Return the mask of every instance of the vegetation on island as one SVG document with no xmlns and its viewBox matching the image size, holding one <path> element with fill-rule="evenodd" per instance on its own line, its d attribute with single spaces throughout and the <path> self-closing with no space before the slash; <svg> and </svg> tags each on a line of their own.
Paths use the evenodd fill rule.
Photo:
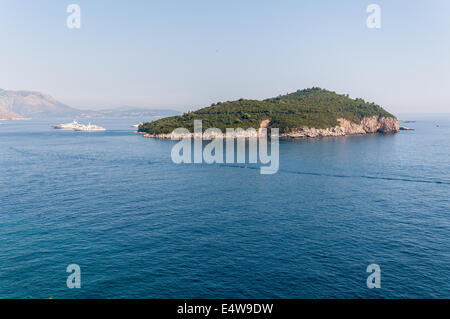
<svg viewBox="0 0 450 319">
<path fill-rule="evenodd" d="M 225 128 L 259 128 L 261 121 L 271 119 L 270 126 L 279 128 L 281 133 L 289 133 L 292 129 L 302 127 L 327 128 L 337 126 L 339 118 L 344 118 L 354 122 L 360 122 L 362 118 L 375 116 L 390 117 L 395 117 L 377 104 L 367 102 L 362 99 L 352 99 L 347 95 L 338 94 L 321 88 L 311 88 L 309 89 L 299 90 L 293 93 L 263 100 L 254 100 L 240 99 L 236 101 L 219 102 L 193 112 L 188 112 L 183 115 L 168 117 L 139 125 L 139 131 L 151 134 L 163 134 L 170 133 L 175 129 L 181 127 L 193 131 L 194 120 L 202 120 L 203 130 L 213 127 L 218 128 L 225 132 Z"/>
</svg>

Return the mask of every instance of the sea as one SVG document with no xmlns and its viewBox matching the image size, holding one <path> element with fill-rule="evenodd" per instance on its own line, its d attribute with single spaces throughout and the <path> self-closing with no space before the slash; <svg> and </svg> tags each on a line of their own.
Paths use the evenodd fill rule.
<svg viewBox="0 0 450 319">
<path fill-rule="evenodd" d="M 174 164 L 170 151 L 177 141 L 148 139 L 136 134 L 131 126 L 144 119 L 97 119 L 92 121 L 107 128 L 106 132 L 93 133 L 55 130 L 50 125 L 70 122 L 74 119 L 11 121 L 0 124 L 0 298 L 315 298 L 450 298 L 450 114 L 401 114 L 398 118 L 413 122 L 402 124 L 415 130 L 394 134 L 312 139 L 281 140 L 279 150 L 279 172 L 263 176 L 257 166 L 244 164 Z M 80 270 L 80 288 L 68 288 L 68 265 L 78 265 Z M 369 264 L 379 266 L 380 288 L 368 288 Z"/>
</svg>

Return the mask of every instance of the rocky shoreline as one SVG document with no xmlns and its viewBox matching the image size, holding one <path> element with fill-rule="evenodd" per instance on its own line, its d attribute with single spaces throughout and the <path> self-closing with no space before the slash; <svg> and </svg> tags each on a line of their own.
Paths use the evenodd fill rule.
<svg viewBox="0 0 450 319">
<path fill-rule="evenodd" d="M 397 118 L 387 117 L 375 117 L 363 118 L 360 123 L 355 123 L 343 118 L 338 119 L 339 125 L 335 127 L 326 129 L 306 128 L 295 129 L 293 132 L 281 135 L 281 137 L 296 138 L 306 138 L 329 137 L 333 137 L 351 135 L 356 135 L 380 133 L 397 133 L 399 130 L 399 124 Z"/>
<path fill-rule="evenodd" d="M 309 138 L 330 137 L 334 137 L 352 135 L 359 135 L 379 133 L 397 133 L 400 129 L 398 120 L 393 117 L 380 117 L 374 116 L 363 118 L 360 123 L 355 123 L 343 118 L 338 119 L 339 125 L 331 128 L 320 129 L 316 128 L 310 128 L 306 127 L 293 129 L 290 133 L 284 133 L 280 134 L 280 138 Z M 261 121 L 261 126 L 259 129 L 236 131 L 230 136 L 225 133 L 220 133 L 220 134 L 212 132 L 204 134 L 197 133 L 179 134 L 172 133 L 164 134 L 160 134 L 138 133 L 143 135 L 145 138 L 168 139 L 195 138 L 201 138 L 205 140 L 209 140 L 215 138 L 248 138 L 257 137 L 263 134 L 262 129 L 266 128 L 270 129 L 270 120 Z"/>
</svg>

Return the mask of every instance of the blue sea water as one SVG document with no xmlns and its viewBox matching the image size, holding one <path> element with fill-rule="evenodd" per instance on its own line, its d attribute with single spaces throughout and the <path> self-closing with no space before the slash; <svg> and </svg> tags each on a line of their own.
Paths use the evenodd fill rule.
<svg viewBox="0 0 450 319">
<path fill-rule="evenodd" d="M 132 120 L 100 120 L 95 123 L 108 127 L 107 132 L 87 133 L 53 130 L 50 126 L 64 121 L 5 122 L 0 128 L 0 298 L 198 298 L 450 298 L 450 166 L 450 116 L 410 115 L 401 118 L 418 121 L 407 125 L 416 131 L 403 131 L 395 135 L 358 136 L 309 140 L 286 140 L 280 142 L 280 171 L 274 175 L 261 175 L 259 169 L 249 165 L 177 165 L 171 162 L 170 151 L 175 142 L 143 138 L 133 133 Z M 81 266 L 81 289 L 68 289 L 66 268 L 70 263 Z M 374 263 L 381 267 L 381 289 L 368 289 L 366 267 Z"/>
</svg>

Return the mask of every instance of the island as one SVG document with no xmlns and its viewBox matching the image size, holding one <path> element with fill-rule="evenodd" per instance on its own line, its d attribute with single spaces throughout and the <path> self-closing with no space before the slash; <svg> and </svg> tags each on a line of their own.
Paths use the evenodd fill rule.
<svg viewBox="0 0 450 319">
<path fill-rule="evenodd" d="M 178 116 L 172 116 L 141 124 L 137 129 L 144 137 L 169 139 L 173 137 L 172 132 L 177 128 L 185 128 L 192 132 L 194 128 L 194 120 L 202 120 L 202 129 L 217 128 L 224 132 L 229 128 L 241 128 L 245 130 L 252 128 L 278 128 L 282 138 L 314 138 L 318 137 L 381 133 L 397 133 L 399 129 L 399 122 L 396 117 L 378 105 L 359 98 L 353 99 L 346 94 L 342 94 L 315 87 L 263 100 L 256 100 L 240 99 L 235 101 L 219 102 L 192 112 L 188 112 Z"/>
</svg>

